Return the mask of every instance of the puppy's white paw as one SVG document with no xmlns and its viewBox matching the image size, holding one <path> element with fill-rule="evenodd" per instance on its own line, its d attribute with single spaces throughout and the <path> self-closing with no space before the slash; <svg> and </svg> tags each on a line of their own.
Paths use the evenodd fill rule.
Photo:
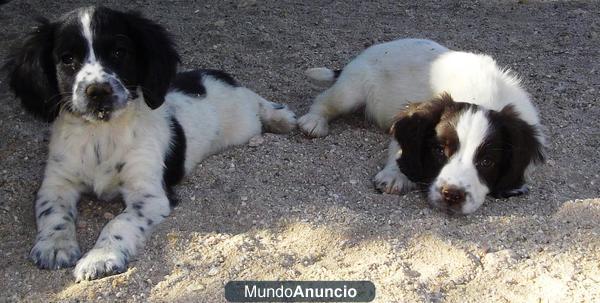
<svg viewBox="0 0 600 303">
<path fill-rule="evenodd" d="M 400 194 L 408 192 L 416 187 L 414 183 L 412 182 L 403 174 L 397 169 L 383 168 L 374 178 L 374 185 L 379 191 L 384 192 L 390 194 Z"/>
<path fill-rule="evenodd" d="M 77 262 L 81 255 L 80 249 L 75 237 L 66 232 L 61 232 L 57 231 L 51 236 L 46 236 L 38 235 L 37 240 L 29 255 L 30 259 L 41 269 L 57 269 L 71 267 Z"/>
<path fill-rule="evenodd" d="M 274 108 L 270 116 L 266 126 L 269 131 L 275 133 L 288 133 L 295 129 L 297 125 L 296 115 L 291 111 L 284 105 L 275 103 Z"/>
<path fill-rule="evenodd" d="M 106 247 L 96 248 L 89 251 L 77 264 L 73 272 L 74 275 L 77 282 L 84 280 L 92 280 L 124 272 L 127 270 L 128 256 L 126 253 L 116 248 Z"/>
<path fill-rule="evenodd" d="M 328 121 L 323 117 L 319 115 L 315 114 L 310 114 L 310 113 L 301 117 L 298 121 L 299 126 L 303 133 L 311 137 L 325 137 L 328 133 Z"/>
</svg>

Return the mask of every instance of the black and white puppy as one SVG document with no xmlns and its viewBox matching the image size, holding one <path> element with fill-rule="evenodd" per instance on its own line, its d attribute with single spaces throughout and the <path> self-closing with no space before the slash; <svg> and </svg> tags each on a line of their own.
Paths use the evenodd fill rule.
<svg viewBox="0 0 600 303">
<path fill-rule="evenodd" d="M 334 71 L 324 68 L 308 69 L 307 74 L 316 85 L 332 85 L 318 96 L 308 113 L 297 121 L 302 131 L 312 137 L 325 136 L 328 132 L 328 121 L 364 105 L 367 115 L 384 129 L 392 128 L 393 138 L 389 148 L 389 157 L 384 169 L 376 175 L 374 181 L 377 188 L 388 193 L 402 193 L 413 189 L 418 185 L 429 185 L 428 196 L 433 205 L 453 213 L 470 214 L 482 205 L 487 195 L 507 197 L 525 193 L 524 173 L 531 164 L 543 161 L 542 151 L 544 140 L 537 111 L 517 78 L 499 67 L 490 56 L 450 50 L 430 40 L 414 39 L 402 39 L 369 47 L 340 71 Z M 431 100 L 423 103 L 410 103 L 422 100 Z"/>
<path fill-rule="evenodd" d="M 43 182 L 36 197 L 35 206 L 38 233 L 30 257 L 38 267 L 53 269 L 73 266 L 76 280 L 88 280 L 124 271 L 129 261 L 143 245 L 153 228 L 169 215 L 172 205 L 169 198 L 172 186 L 204 158 L 229 146 L 245 143 L 264 129 L 283 133 L 292 130 L 296 123 L 294 114 L 282 105 L 267 101 L 249 89 L 242 87 L 227 73 L 211 70 L 199 70 L 175 74 L 179 58 L 172 41 L 164 28 L 136 13 L 116 11 L 105 7 L 87 7 L 70 12 L 53 22 L 44 21 L 10 56 L 8 62 L 10 86 L 27 110 L 40 118 L 53 122 L 48 161 Z M 80 250 L 76 237 L 77 204 L 80 193 L 91 192 L 100 197 L 122 196 L 127 207 L 104 227 L 94 247 L 80 259 Z"/>
</svg>

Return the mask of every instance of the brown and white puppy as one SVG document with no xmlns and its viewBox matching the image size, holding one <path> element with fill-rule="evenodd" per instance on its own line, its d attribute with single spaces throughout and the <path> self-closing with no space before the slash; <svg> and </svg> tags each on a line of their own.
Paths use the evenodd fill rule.
<svg viewBox="0 0 600 303">
<path fill-rule="evenodd" d="M 529 164 L 543 162 L 542 143 L 537 139 L 538 131 L 520 118 L 511 104 L 499 111 L 489 110 L 474 104 L 455 102 L 448 93 L 441 96 L 427 102 L 410 104 L 398 117 L 392 128 L 392 134 L 401 149 L 395 161 L 401 172 L 412 182 L 429 186 L 428 194 L 430 202 L 435 206 L 452 213 L 468 214 L 474 211 L 481 205 L 488 194 L 497 197 L 508 197 L 528 193 L 525 186 L 524 174 Z"/>
<path fill-rule="evenodd" d="M 433 41 L 420 39 L 402 39 L 373 46 L 364 51 L 340 71 L 318 68 L 308 69 L 307 74 L 314 84 L 329 87 L 317 96 L 308 113 L 299 119 L 298 123 L 302 131 L 310 137 L 327 136 L 329 120 L 364 106 L 367 116 L 384 129 L 393 128 L 393 139 L 390 144 L 387 165 L 375 176 L 374 183 L 377 188 L 388 193 L 403 193 L 422 185 L 429 186 L 429 199 L 433 205 L 454 213 L 469 214 L 480 207 L 488 194 L 506 197 L 525 193 L 524 174 L 528 165 L 543 161 L 542 151 L 544 141 L 537 111 L 518 79 L 506 70 L 500 68 L 492 58 L 486 55 L 450 50 Z M 452 97 L 457 100 L 465 103 L 453 102 Z M 413 102 L 431 100 L 423 103 Z"/>
</svg>

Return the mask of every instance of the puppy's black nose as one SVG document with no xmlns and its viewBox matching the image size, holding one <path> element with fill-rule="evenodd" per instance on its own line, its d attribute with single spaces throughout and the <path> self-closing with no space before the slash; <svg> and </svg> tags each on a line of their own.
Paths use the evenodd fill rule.
<svg viewBox="0 0 600 303">
<path fill-rule="evenodd" d="M 113 92 L 112 88 L 109 83 L 93 83 L 95 84 L 91 84 L 86 88 L 85 92 L 88 97 L 92 100 L 97 101 L 102 101 L 109 97 L 113 94 Z"/>
<path fill-rule="evenodd" d="M 444 201 L 445 202 L 449 205 L 455 205 L 460 204 L 465 201 L 465 194 L 464 190 L 454 186 L 444 185 L 441 189 L 441 194 Z"/>
</svg>

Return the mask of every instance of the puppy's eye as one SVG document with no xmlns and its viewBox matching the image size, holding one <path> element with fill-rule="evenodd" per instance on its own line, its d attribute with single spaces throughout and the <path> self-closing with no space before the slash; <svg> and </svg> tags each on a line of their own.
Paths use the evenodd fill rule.
<svg viewBox="0 0 600 303">
<path fill-rule="evenodd" d="M 478 167 L 487 168 L 493 167 L 495 163 L 494 162 L 494 161 L 488 158 L 483 158 L 485 159 L 480 160 L 477 164 Z"/>
<path fill-rule="evenodd" d="M 437 156 L 442 157 L 446 157 L 445 151 L 445 147 L 443 145 L 439 144 L 434 147 L 434 151 Z"/>
<path fill-rule="evenodd" d="M 66 65 L 70 65 L 74 63 L 74 58 L 72 54 L 68 53 L 61 55 L 61 62 Z"/>
<path fill-rule="evenodd" d="M 126 56 L 127 52 L 128 51 L 124 48 L 117 48 L 112 51 L 112 57 L 116 59 L 120 59 Z"/>
</svg>

